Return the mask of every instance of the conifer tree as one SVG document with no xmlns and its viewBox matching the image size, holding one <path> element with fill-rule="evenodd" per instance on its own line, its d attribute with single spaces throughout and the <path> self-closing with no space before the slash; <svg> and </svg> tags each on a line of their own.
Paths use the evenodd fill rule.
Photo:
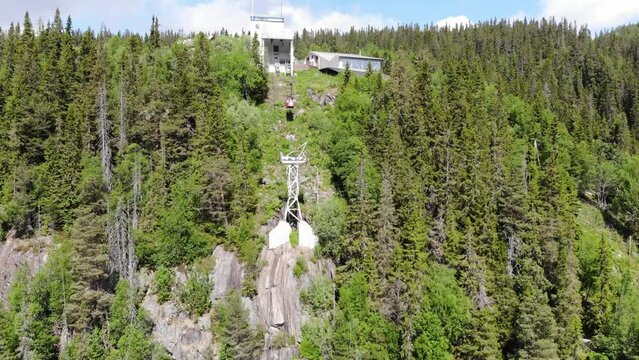
<svg viewBox="0 0 639 360">
<path fill-rule="evenodd" d="M 592 306 L 591 311 L 592 315 L 592 327 L 595 334 L 608 335 L 611 330 L 614 307 L 614 295 L 611 283 L 612 259 L 608 240 L 601 236 L 599 244 L 597 263 L 597 271 L 595 279 L 595 288 L 596 292 L 592 299 Z"/>
<path fill-rule="evenodd" d="M 548 305 L 548 300 L 547 296 L 539 286 L 543 276 L 537 266 L 529 262 L 526 262 L 522 271 L 526 272 L 520 276 L 518 283 L 521 288 L 520 303 L 518 307 L 518 315 L 516 320 L 514 333 L 517 344 L 517 348 L 516 359 L 559 359 L 558 348 L 554 340 L 557 334 L 557 329 L 551 309 Z"/>
<path fill-rule="evenodd" d="M 160 47 L 160 40 L 159 23 L 158 19 L 154 14 L 152 17 L 152 22 L 148 40 L 149 45 L 153 51 Z"/>
<path fill-rule="evenodd" d="M 252 359 L 259 358 L 261 345 L 261 335 L 249 324 L 247 311 L 244 309 L 238 294 L 234 292 L 230 292 L 217 306 L 214 314 L 215 324 L 214 330 L 217 338 L 220 344 L 220 359 Z"/>
</svg>

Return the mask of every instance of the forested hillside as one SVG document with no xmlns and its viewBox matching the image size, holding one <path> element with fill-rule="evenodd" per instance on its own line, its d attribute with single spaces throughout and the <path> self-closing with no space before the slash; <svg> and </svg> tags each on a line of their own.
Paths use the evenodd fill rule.
<svg viewBox="0 0 639 360">
<path fill-rule="evenodd" d="M 371 73 L 359 78 L 347 72 L 334 78 L 308 70 L 294 79 L 301 109 L 289 123 L 277 98 L 267 102 L 269 84 L 250 34 L 181 36 L 161 29 L 155 17 L 148 35 L 76 29 L 57 13 L 50 22 L 35 29 L 28 16 L 0 34 L 0 238 L 28 245 L 45 235 L 53 236 L 46 263 L 33 276 L 25 268 L 13 277 L 7 303 L 0 306 L 0 357 L 38 359 L 162 359 L 171 355 L 150 337 L 154 324 L 140 303 L 145 291 L 137 283 L 142 268 L 154 272 L 154 293 L 160 301 L 176 301 L 190 317 L 209 313 L 218 358 L 258 359 L 264 346 L 260 329 L 251 326 L 239 296 L 254 298 L 264 240 L 258 230 L 276 216 L 286 194 L 284 179 L 274 180 L 278 153 L 289 148 L 283 136 L 309 142 L 309 157 L 318 177 L 326 173 L 327 196 L 303 194 L 303 210 L 321 240 L 314 257 L 333 260 L 337 266 L 336 279 L 318 278 L 300 294 L 308 316 L 297 348 L 302 359 L 630 359 L 639 356 L 639 264 L 635 248 L 639 225 L 639 27 L 631 26 L 596 36 L 565 21 L 495 21 L 461 29 L 406 27 L 347 31 L 304 31 L 296 36 L 297 59 L 310 49 L 362 53 L 385 58 L 384 75 Z M 237 252 L 247 276 L 240 291 L 213 303 L 209 296 L 210 255 L 217 244 Z M 306 96 L 306 89 L 338 91 L 335 106 L 320 108 Z M 174 269 L 184 268 L 192 274 L 176 292 Z M 300 261 L 292 270 L 298 278 L 308 266 Z M 284 335 L 280 346 L 292 345 Z"/>
</svg>

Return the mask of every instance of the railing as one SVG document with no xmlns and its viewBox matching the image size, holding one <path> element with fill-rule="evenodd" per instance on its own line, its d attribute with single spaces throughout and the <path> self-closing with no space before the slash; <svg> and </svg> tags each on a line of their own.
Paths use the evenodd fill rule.
<svg viewBox="0 0 639 360">
<path fill-rule="evenodd" d="M 282 17 L 262 16 L 252 16 L 251 15 L 250 20 L 253 21 L 271 22 L 278 23 L 284 23 L 284 18 Z"/>
</svg>

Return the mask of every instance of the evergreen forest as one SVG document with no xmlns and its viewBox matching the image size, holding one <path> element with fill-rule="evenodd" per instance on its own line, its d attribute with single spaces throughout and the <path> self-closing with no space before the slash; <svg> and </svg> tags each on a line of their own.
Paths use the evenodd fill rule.
<svg viewBox="0 0 639 360">
<path fill-rule="evenodd" d="M 34 23 L 28 14 L 0 32 L 0 243 L 18 243 L 22 251 L 38 252 L 46 245 L 46 261 L 36 269 L 20 267 L 0 305 L 0 359 L 172 359 L 171 353 L 152 337 L 155 325 L 141 302 L 149 291 L 161 302 L 174 302 L 187 316 L 210 318 L 211 348 L 208 359 L 259 359 L 266 347 L 293 347 L 298 359 L 639 359 L 639 61 L 639 25 L 630 25 L 595 34 L 566 20 L 495 20 L 464 27 L 402 26 L 338 31 L 311 29 L 295 33 L 296 59 L 304 59 L 310 50 L 357 53 L 384 58 L 383 71 L 357 76 L 349 70 L 334 77 L 306 69 L 290 80 L 300 108 L 292 122 L 272 86 L 278 80 L 264 70 L 256 38 L 248 33 L 185 34 L 163 29 L 155 16 L 147 34 L 76 28 L 57 11 L 47 22 Z M 252 323 L 242 301 L 255 297 L 266 239 L 260 229 L 279 214 L 286 199 L 286 179 L 278 157 L 308 141 L 307 179 L 319 177 L 317 194 L 302 192 L 302 210 L 320 239 L 312 260 L 335 263 L 335 276 L 318 278 L 303 289 L 300 300 L 306 312 L 301 339 L 281 337 L 265 346 L 262 329 Z M 213 250 L 220 245 L 238 255 L 244 270 L 243 287 L 216 301 L 210 297 Z M 336 93 L 335 104 L 321 108 L 307 96 L 307 90 Z M 299 260 L 292 271 L 300 278 L 309 265 Z M 153 289 L 142 286 L 141 276 L 152 276 Z M 185 269 L 190 273 L 185 281 L 174 274 Z"/>
</svg>

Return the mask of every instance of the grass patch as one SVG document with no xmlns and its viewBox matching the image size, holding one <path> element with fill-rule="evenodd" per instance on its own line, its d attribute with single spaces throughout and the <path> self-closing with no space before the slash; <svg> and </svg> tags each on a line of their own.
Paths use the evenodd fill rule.
<svg viewBox="0 0 639 360">
<path fill-rule="evenodd" d="M 296 261 L 295 265 L 293 269 L 293 273 L 296 278 L 299 278 L 308 271 L 308 268 L 305 259 L 302 257 L 298 257 Z"/>
<path fill-rule="evenodd" d="M 579 257 L 586 256 L 590 254 L 596 254 L 601 237 L 607 239 L 613 252 L 613 260 L 627 262 L 628 252 L 628 244 L 624 240 L 620 234 L 606 224 L 603 216 L 598 208 L 586 203 L 581 203 L 577 218 L 577 222 L 580 233 L 578 245 L 576 252 Z M 639 257 L 634 246 L 631 252 L 631 263 L 634 271 L 639 271 Z M 632 241 L 636 244 L 636 238 Z"/>
<path fill-rule="evenodd" d="M 578 240 L 575 247 L 575 254 L 580 262 L 582 285 L 587 286 L 589 281 L 594 277 L 597 269 L 597 262 L 599 254 L 600 243 L 602 238 L 606 240 L 612 253 L 613 267 L 613 281 L 617 287 L 621 286 L 622 278 L 624 273 L 628 273 L 633 280 L 639 278 L 639 257 L 636 251 L 636 240 L 634 240 L 629 253 L 629 245 L 620 234 L 606 224 L 602 213 L 595 207 L 586 203 L 581 203 L 577 218 L 577 224 L 579 232 Z M 632 288 L 639 293 L 639 284 L 633 281 Z"/>
<path fill-rule="evenodd" d="M 295 84 L 298 95 L 301 94 L 301 90 L 304 90 L 303 94 L 306 95 L 306 89 L 310 88 L 317 93 L 324 93 L 330 90 L 334 90 L 338 88 L 341 78 L 339 77 L 327 75 L 315 69 L 308 69 L 310 70 L 297 71 L 295 77 Z"/>
<path fill-rule="evenodd" d="M 299 244 L 299 232 L 297 228 L 293 228 L 290 235 L 290 242 L 293 247 L 297 247 Z"/>
</svg>

